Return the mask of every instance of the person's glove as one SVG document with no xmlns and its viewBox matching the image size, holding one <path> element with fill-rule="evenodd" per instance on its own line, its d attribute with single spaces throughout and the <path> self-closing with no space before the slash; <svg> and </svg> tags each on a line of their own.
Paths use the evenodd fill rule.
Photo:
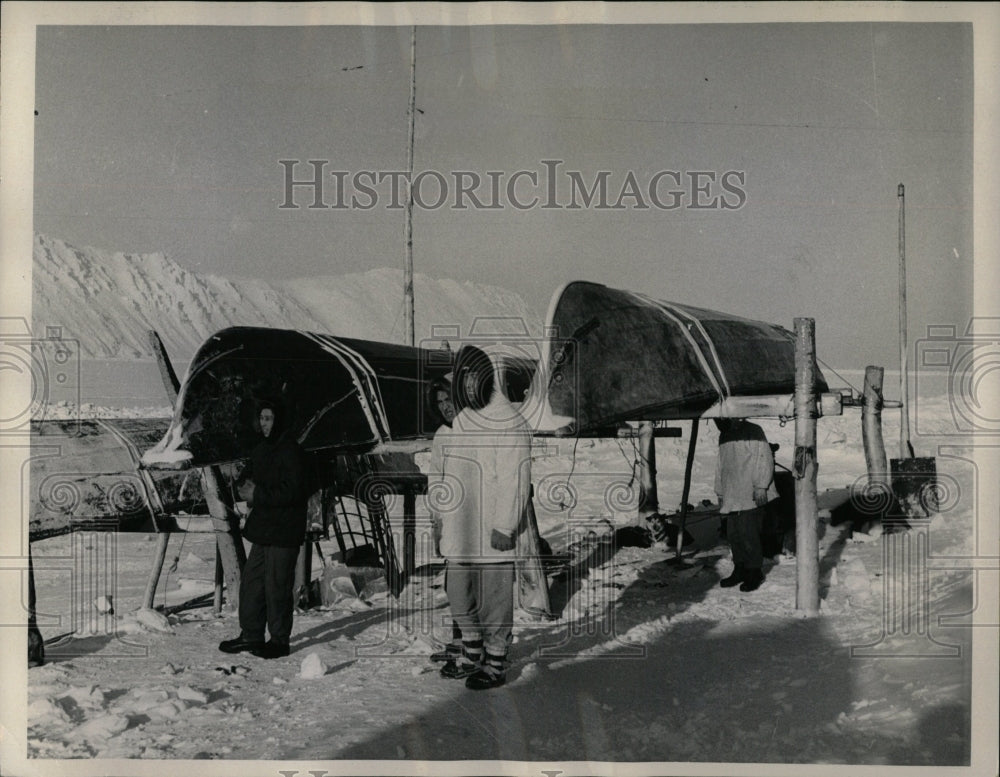
<svg viewBox="0 0 1000 777">
<path fill-rule="evenodd" d="M 505 534 L 494 528 L 491 535 L 491 546 L 494 550 L 501 551 L 509 551 L 514 549 L 515 545 L 515 541 L 514 537 Z"/>
<path fill-rule="evenodd" d="M 255 483 L 251 481 L 243 486 L 239 492 L 247 506 L 249 509 L 253 506 L 256 489 Z"/>
</svg>

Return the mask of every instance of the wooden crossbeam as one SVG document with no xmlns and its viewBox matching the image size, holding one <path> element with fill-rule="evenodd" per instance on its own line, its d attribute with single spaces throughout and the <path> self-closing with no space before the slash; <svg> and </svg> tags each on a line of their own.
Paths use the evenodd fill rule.
<svg viewBox="0 0 1000 777">
<path fill-rule="evenodd" d="M 782 395 L 746 396 L 730 397 L 713 405 L 700 416 L 706 418 L 732 417 L 743 418 L 793 418 L 795 414 L 794 394 Z M 821 395 L 816 402 L 818 416 L 842 415 L 842 397 L 840 393 L 828 392 Z"/>
</svg>

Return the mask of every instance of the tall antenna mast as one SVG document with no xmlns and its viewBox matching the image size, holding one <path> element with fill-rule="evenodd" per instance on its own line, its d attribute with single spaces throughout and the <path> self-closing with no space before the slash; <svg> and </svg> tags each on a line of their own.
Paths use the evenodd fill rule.
<svg viewBox="0 0 1000 777">
<path fill-rule="evenodd" d="M 907 355 L 906 275 L 905 270 L 905 196 L 904 185 L 900 182 L 897 192 L 899 203 L 898 245 L 899 255 L 899 319 L 900 341 L 900 381 L 901 403 L 900 448 L 900 458 L 905 459 L 913 456 L 910 440 L 909 419 Z"/>
<path fill-rule="evenodd" d="M 415 24 L 411 32 L 411 49 L 410 72 L 411 76 L 408 113 L 407 195 L 406 208 L 405 239 L 406 253 L 404 271 L 404 294 L 405 344 L 415 346 L 414 317 L 413 271 L 413 233 L 412 218 L 413 202 L 412 181 L 414 161 L 415 88 Z"/>
</svg>

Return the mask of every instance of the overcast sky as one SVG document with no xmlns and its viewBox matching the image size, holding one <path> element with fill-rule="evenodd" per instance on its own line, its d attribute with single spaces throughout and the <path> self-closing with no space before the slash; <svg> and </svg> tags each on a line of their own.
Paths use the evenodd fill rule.
<svg viewBox="0 0 1000 777">
<path fill-rule="evenodd" d="M 973 40 L 971 24 L 858 24 L 432 27 L 417 28 L 415 173 L 425 172 L 414 217 L 414 264 L 420 274 L 502 285 L 519 292 L 542 314 L 558 285 L 579 278 L 790 326 L 797 314 L 816 318 L 819 357 L 838 367 L 897 366 L 897 183 L 905 183 L 911 342 L 933 324 L 965 325 L 972 312 Z M 162 252 L 194 271 L 272 280 L 404 264 L 404 211 L 393 206 L 389 178 L 372 197 L 350 186 L 356 172 L 406 169 L 410 27 L 110 27 L 58 25 L 38 28 L 36 61 L 34 230 L 73 243 L 115 251 Z M 325 160 L 323 203 L 350 206 L 312 209 L 313 193 L 298 186 L 289 203 L 282 160 L 297 160 L 296 179 L 312 178 L 307 160 Z M 478 201 L 500 207 L 455 209 L 457 171 L 479 175 Z M 588 187 L 605 178 L 608 208 L 586 205 L 573 178 Z M 448 187 L 446 205 L 434 208 L 442 179 Z M 345 188 L 337 193 L 335 171 L 343 171 Z"/>
</svg>

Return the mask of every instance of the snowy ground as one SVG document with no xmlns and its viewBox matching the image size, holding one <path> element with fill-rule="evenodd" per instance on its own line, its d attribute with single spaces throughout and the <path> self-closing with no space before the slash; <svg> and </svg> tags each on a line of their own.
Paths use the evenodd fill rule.
<svg viewBox="0 0 1000 777">
<path fill-rule="evenodd" d="M 966 442 L 949 438 L 950 449 L 928 449 L 949 492 L 931 525 L 905 534 L 862 534 L 826 515 L 820 528 L 821 614 L 808 619 L 795 609 L 795 557 L 777 557 L 761 590 L 748 594 L 717 586 L 729 570 L 728 549 L 717 536 L 718 518 L 703 509 L 690 516 L 697 543 L 678 566 L 664 548 L 609 547 L 612 530 L 634 520 L 634 493 L 628 492 L 634 455 L 631 441 L 554 441 L 538 447 L 534 472 L 541 530 L 555 550 L 572 549 L 576 566 L 549 581 L 557 621 L 536 622 L 519 613 L 506 687 L 478 694 L 440 676 L 426 657 L 447 634 L 447 605 L 437 577 L 419 574 L 397 601 L 382 592 L 297 614 L 290 657 L 273 661 L 218 653 L 217 642 L 238 633 L 236 614 L 212 615 L 213 544 L 210 535 L 173 536 L 156 603 L 171 606 L 202 597 L 202 604 L 141 624 L 136 617 L 155 543 L 145 535 L 75 534 L 33 544 L 40 617 L 49 663 L 29 671 L 28 754 L 33 758 L 256 759 L 319 762 L 349 759 L 695 762 L 962 765 L 970 761 L 971 648 L 974 575 L 959 562 L 949 571 L 933 559 L 972 556 L 975 536 L 975 468 L 962 456 Z M 858 410 L 819 422 L 820 490 L 848 485 L 865 473 Z M 677 505 L 689 426 L 681 439 L 657 440 L 660 504 L 667 511 Z M 702 423 L 690 503 L 712 498 L 716 437 L 713 426 Z M 764 423 L 770 440 L 781 443 L 778 462 L 790 467 L 794 424 Z M 886 412 L 886 440 L 895 439 L 899 415 Z M 115 612 L 99 614 L 94 600 L 110 594 Z M 884 564 L 906 548 L 911 562 Z M 925 607 L 931 619 L 908 621 Z M 899 596 L 904 589 L 915 593 L 907 606 Z"/>
</svg>

